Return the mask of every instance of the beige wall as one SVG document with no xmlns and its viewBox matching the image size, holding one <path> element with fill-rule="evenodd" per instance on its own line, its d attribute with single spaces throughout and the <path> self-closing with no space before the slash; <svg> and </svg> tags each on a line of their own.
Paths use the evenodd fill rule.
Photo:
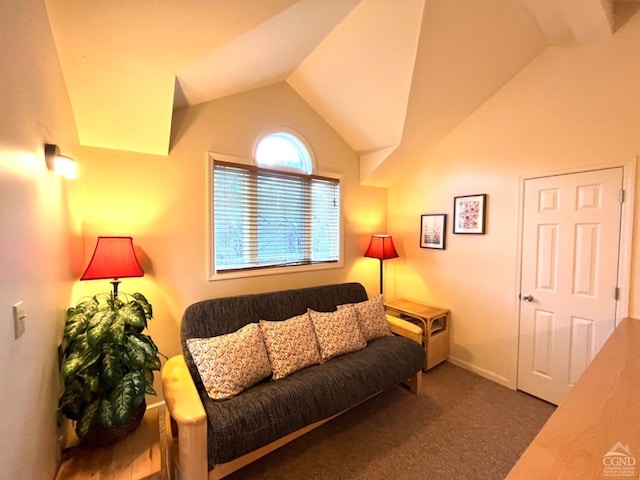
<svg viewBox="0 0 640 480">
<path fill-rule="evenodd" d="M 634 162 L 640 150 L 640 15 L 636 15 L 608 41 L 597 45 L 547 49 L 495 95 L 429 152 L 415 160 L 404 173 L 403 180 L 388 190 L 388 231 L 401 241 L 403 250 L 394 267 L 391 296 L 407 296 L 451 307 L 453 322 L 452 357 L 460 363 L 501 383 L 514 387 L 517 355 L 518 301 L 517 254 L 518 246 L 519 185 L 521 177 L 572 169 Z M 451 223 L 453 196 L 477 193 L 488 193 L 488 223 L 486 235 L 452 235 Z M 423 213 L 449 213 L 446 251 L 419 249 L 418 244 L 419 215 Z M 631 289 L 630 294 L 630 315 L 640 316 L 639 264 L 636 245 L 633 251 Z"/>
<path fill-rule="evenodd" d="M 283 83 L 178 111 L 175 117 L 173 147 L 169 156 L 153 156 L 97 149 L 83 149 L 82 199 L 86 239 L 85 258 L 89 258 L 98 235 L 133 235 L 135 244 L 143 251 L 143 266 L 147 274 L 141 279 L 124 279 L 120 290 L 128 292 L 142 291 L 154 306 L 155 318 L 151 323 L 150 332 L 162 352 L 170 357 L 179 353 L 179 321 L 186 306 L 201 299 L 346 281 L 361 281 L 372 295 L 378 292 L 378 261 L 362 258 L 370 235 L 384 230 L 386 189 L 359 186 L 358 156 L 290 87 Z M 290 127 L 301 133 L 314 150 L 317 167 L 321 171 L 342 174 L 345 267 L 327 270 L 212 282 L 208 281 L 207 168 L 207 150 L 251 158 L 255 143 L 261 135 L 278 126 Z M 106 280 L 76 283 L 75 297 L 110 288 Z"/>
<path fill-rule="evenodd" d="M 64 153 L 75 157 L 77 142 L 75 129 L 42 0 L 26 0 L 19 2 L 0 2 L 0 44 L 3 50 L 0 65 L 0 259 L 0 450 L 0 479 L 53 479 L 57 466 L 56 416 L 58 389 L 58 370 L 56 349 L 61 335 L 65 311 L 71 296 L 71 252 L 79 222 L 68 209 L 73 185 L 46 170 L 43 149 L 44 142 L 59 144 Z M 14 339 L 12 305 L 22 299 L 26 313 L 26 332 L 18 339 Z"/>
</svg>

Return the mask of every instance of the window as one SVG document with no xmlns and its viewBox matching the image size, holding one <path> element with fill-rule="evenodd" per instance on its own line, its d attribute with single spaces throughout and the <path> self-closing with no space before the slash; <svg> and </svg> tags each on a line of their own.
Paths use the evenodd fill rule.
<svg viewBox="0 0 640 480">
<path fill-rule="evenodd" d="M 278 132 L 262 138 L 258 143 L 255 154 L 257 165 L 265 167 L 288 167 L 294 171 L 298 171 L 307 174 L 311 174 L 313 169 L 310 155 L 308 149 L 298 138 L 291 134 L 284 132 Z"/>
<path fill-rule="evenodd" d="M 256 160 L 259 165 L 268 165 L 274 168 L 234 163 L 213 159 L 213 265 L 214 275 L 244 272 L 277 273 L 282 267 L 323 266 L 335 266 L 340 260 L 340 185 L 337 179 L 310 174 L 312 164 L 308 149 L 300 140 L 288 133 L 278 133 L 263 138 L 256 148 Z"/>
</svg>

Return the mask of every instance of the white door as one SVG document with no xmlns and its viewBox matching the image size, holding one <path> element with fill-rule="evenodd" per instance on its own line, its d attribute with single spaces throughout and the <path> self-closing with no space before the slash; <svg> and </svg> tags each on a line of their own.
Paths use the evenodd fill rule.
<svg viewBox="0 0 640 480">
<path fill-rule="evenodd" d="M 623 175 L 622 167 L 525 180 L 523 231 L 518 373 L 517 388 L 555 404 L 562 400 L 615 328 L 617 282 Z"/>
</svg>

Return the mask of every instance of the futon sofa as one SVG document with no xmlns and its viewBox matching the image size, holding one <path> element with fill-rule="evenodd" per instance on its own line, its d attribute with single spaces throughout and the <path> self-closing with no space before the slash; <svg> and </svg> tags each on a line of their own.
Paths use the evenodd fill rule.
<svg viewBox="0 0 640 480">
<path fill-rule="evenodd" d="M 353 322 L 345 317 L 366 321 L 368 311 L 362 306 L 373 307 L 378 315 L 382 300 L 369 299 L 363 286 L 358 283 L 345 283 L 257 294 L 250 294 L 202 301 L 189 306 L 184 313 L 181 325 L 182 355 L 169 359 L 162 371 L 163 389 L 167 407 L 166 424 L 169 469 L 184 480 L 200 480 L 221 478 L 394 385 L 405 382 L 413 393 L 420 391 L 424 352 L 420 344 L 422 332 L 417 326 L 386 315 L 388 332 L 380 332 L 364 343 L 360 342 L 347 353 L 332 352 L 320 335 L 326 333 L 341 343 L 342 328 L 350 329 Z M 264 356 L 263 347 L 270 362 L 268 375 L 261 366 L 251 385 L 238 386 L 232 381 L 219 381 L 226 373 L 220 370 L 218 363 L 225 363 L 232 375 L 239 369 L 252 368 Z M 292 369 L 287 362 L 292 353 L 298 355 L 299 351 L 285 353 L 278 361 L 274 345 L 286 349 L 288 345 L 316 345 L 322 357 Z M 285 326 L 294 324 L 316 333 L 311 340 L 291 335 L 291 342 L 287 341 Z M 364 331 L 363 323 L 355 323 Z M 218 356 L 212 361 L 211 352 Z"/>
</svg>

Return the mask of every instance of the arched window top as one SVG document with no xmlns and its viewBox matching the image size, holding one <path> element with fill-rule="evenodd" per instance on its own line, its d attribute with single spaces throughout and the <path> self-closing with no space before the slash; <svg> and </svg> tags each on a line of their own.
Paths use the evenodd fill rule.
<svg viewBox="0 0 640 480">
<path fill-rule="evenodd" d="M 258 141 L 255 152 L 255 159 L 258 166 L 263 167 L 294 171 L 309 174 L 313 173 L 313 164 L 309 148 L 302 140 L 292 133 L 282 131 L 278 131 L 264 136 Z"/>
</svg>

